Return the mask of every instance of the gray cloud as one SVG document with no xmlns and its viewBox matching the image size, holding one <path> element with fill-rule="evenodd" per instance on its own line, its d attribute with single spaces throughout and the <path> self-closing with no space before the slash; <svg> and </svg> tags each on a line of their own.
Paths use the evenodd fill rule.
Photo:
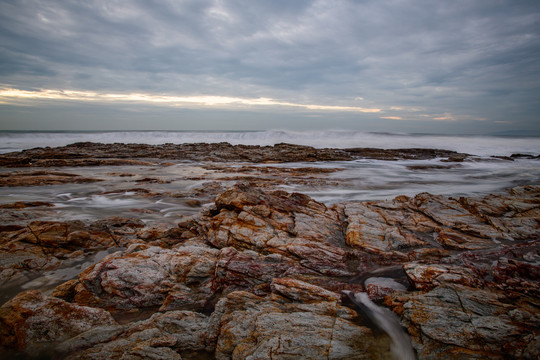
<svg viewBox="0 0 540 360">
<path fill-rule="evenodd" d="M 435 118 L 452 118 L 470 131 L 490 130 L 495 121 L 512 121 L 514 127 L 540 128 L 537 119 L 540 90 L 540 6 L 537 1 L 402 1 L 242 1 L 236 0 L 134 1 L 73 1 L 5 0 L 0 3 L 0 83 L 19 89 L 68 89 L 84 91 L 165 93 L 171 95 L 212 95 L 242 97 L 268 97 L 287 102 L 382 108 L 382 116 L 425 122 Z M 336 115 L 336 126 L 354 124 L 354 118 L 348 115 L 347 121 Z M 382 122 L 391 120 L 372 115 L 370 119 Z M 361 124 L 369 127 L 364 116 Z"/>
</svg>

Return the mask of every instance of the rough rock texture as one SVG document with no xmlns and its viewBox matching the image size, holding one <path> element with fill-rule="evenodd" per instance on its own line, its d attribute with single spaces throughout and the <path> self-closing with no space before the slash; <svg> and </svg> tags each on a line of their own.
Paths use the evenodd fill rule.
<svg viewBox="0 0 540 360">
<path fill-rule="evenodd" d="M 538 309 L 540 303 L 537 299 L 515 298 L 499 291 L 478 289 L 456 284 L 448 285 L 439 285 L 429 292 L 419 292 L 403 295 L 395 295 L 392 299 L 392 303 L 413 338 L 420 358 L 460 358 L 495 359 L 520 358 L 535 359 L 540 353 L 540 319 Z"/>
<path fill-rule="evenodd" d="M 216 313 L 222 312 L 220 333 L 217 342 L 216 359 L 270 359 L 274 358 L 287 359 L 383 359 L 389 357 L 389 342 L 387 338 L 375 338 L 370 330 L 353 322 L 357 314 L 348 308 L 339 305 L 335 300 L 327 299 L 315 302 L 308 295 L 308 303 L 289 303 L 277 297 L 265 299 L 246 292 L 234 292 L 217 305 Z"/>
<path fill-rule="evenodd" d="M 362 248 L 368 251 L 383 252 L 385 256 L 392 254 L 417 258 L 423 255 L 446 256 L 450 250 L 478 250 L 496 247 L 502 241 L 537 239 L 540 215 L 538 187 L 526 186 L 512 189 L 508 195 L 492 195 L 475 199 L 447 197 L 422 193 L 412 198 L 401 196 L 389 201 L 355 203 L 342 205 L 349 222 L 346 232 L 347 243 L 352 246 Z"/>
<path fill-rule="evenodd" d="M 82 271 L 77 277 L 57 287 L 49 297 L 35 291 L 23 292 L 0 308 L 1 351 L 36 357 L 41 349 L 60 358 L 79 359 L 304 359 L 389 359 L 391 341 L 365 311 L 351 303 L 342 291 L 365 291 L 372 300 L 398 314 L 420 359 L 538 358 L 540 354 L 540 251 L 540 186 L 520 186 L 504 194 L 456 199 L 423 193 L 411 198 L 402 196 L 389 201 L 349 202 L 328 207 L 302 194 L 262 190 L 253 184 L 239 183 L 217 197 L 214 205 L 206 207 L 198 216 L 186 218 L 173 229 L 146 228 L 122 219 L 109 219 L 89 226 L 81 223 L 32 223 L 29 227 L 6 226 L 2 228 L 3 274 L 17 270 L 25 264 L 42 261 L 42 267 L 53 266 L 85 248 L 126 246 Z M 67 311 L 75 323 L 63 319 Z M 96 314 L 100 321 L 91 320 L 88 314 Z"/>
<path fill-rule="evenodd" d="M 247 184 L 239 184 L 224 193 L 216 199 L 216 209 L 211 210 L 216 214 L 208 220 L 206 235 L 206 240 L 218 248 L 231 246 L 238 249 L 248 249 L 263 253 L 274 253 L 297 259 L 302 266 L 324 275 L 348 276 L 353 274 L 348 271 L 345 259 L 347 254 L 343 232 L 341 214 L 302 194 L 278 191 L 266 193 Z"/>
<path fill-rule="evenodd" d="M 70 338 L 98 326 L 105 325 L 112 325 L 116 323 L 107 311 L 100 309 L 81 306 L 69 303 L 57 298 L 47 297 L 37 291 L 28 291 L 20 294 L 5 304 L 0 309 L 0 346 L 15 351 L 22 350 L 31 355 L 37 356 L 52 350 L 54 344 Z"/>
<path fill-rule="evenodd" d="M 207 143 L 150 145 L 144 144 L 105 144 L 85 142 L 54 148 L 37 148 L 0 155 L 0 166 L 15 167 L 84 166 L 115 165 L 133 165 L 150 164 L 131 159 L 163 159 L 209 161 L 287 162 L 338 161 L 366 158 L 387 160 L 408 159 L 422 159 L 445 158 L 450 161 L 463 161 L 468 155 L 446 150 L 426 149 L 385 149 L 365 148 L 343 149 L 318 149 L 308 146 L 288 144 L 277 144 L 273 146 L 233 145 L 227 143 L 205 144 Z"/>
<path fill-rule="evenodd" d="M 200 313 L 188 311 L 169 311 L 165 313 L 156 313 L 149 319 L 122 326 L 103 326 L 96 328 L 65 341 L 57 347 L 57 353 L 67 355 L 66 359 L 87 359 L 91 360 L 102 359 L 184 359 L 192 357 L 202 359 L 209 358 L 214 351 L 218 328 L 211 318 Z"/>
<path fill-rule="evenodd" d="M 188 307 L 200 310 L 204 307 L 205 300 L 212 296 L 211 283 L 219 251 L 205 246 L 183 246 L 172 249 L 137 244 L 131 246 L 125 251 L 110 255 L 97 264 L 87 269 L 80 274 L 74 288 L 73 299 L 76 303 L 106 308 L 110 310 L 120 310 L 152 308 L 157 308 L 161 306 L 169 310 Z"/>
<path fill-rule="evenodd" d="M 77 261 L 90 254 L 100 250 L 124 246 L 137 237 L 137 233 L 144 225 L 137 220 L 114 217 L 93 222 L 88 225 L 79 221 L 62 222 L 44 221 L 37 221 L 31 222 L 26 226 L 11 225 L 7 226 L 0 226 L 0 282 L 16 282 L 29 277 L 33 277 L 43 271 L 56 269 L 65 264 Z"/>
<path fill-rule="evenodd" d="M 0 174 L 0 186 L 6 186 L 8 187 L 19 186 L 53 185 L 71 183 L 88 183 L 101 181 L 100 179 L 85 177 L 76 174 L 70 173 L 50 171 L 40 171 L 24 172 L 21 171 L 17 172 L 13 172 Z"/>
</svg>

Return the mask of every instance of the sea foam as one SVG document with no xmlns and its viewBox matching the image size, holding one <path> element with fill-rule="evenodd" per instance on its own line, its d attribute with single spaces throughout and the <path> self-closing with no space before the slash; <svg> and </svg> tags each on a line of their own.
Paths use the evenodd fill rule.
<svg viewBox="0 0 540 360">
<path fill-rule="evenodd" d="M 190 143 L 212 143 L 227 142 L 235 145 L 239 144 L 250 145 L 273 145 L 279 143 L 287 143 L 311 146 L 318 148 L 352 148 L 357 147 L 390 148 L 434 148 L 452 150 L 482 156 L 498 155 L 507 156 L 516 153 L 521 153 L 538 155 L 540 151 L 540 138 L 536 137 L 463 136 L 449 135 L 426 135 L 395 133 L 380 133 L 344 130 L 316 130 L 308 131 L 269 130 L 265 131 L 115 131 L 93 132 L 0 132 L 0 153 L 3 153 L 36 147 L 51 147 L 62 146 L 77 142 L 124 143 L 141 143 L 155 145 L 169 143 L 177 144 Z"/>
</svg>

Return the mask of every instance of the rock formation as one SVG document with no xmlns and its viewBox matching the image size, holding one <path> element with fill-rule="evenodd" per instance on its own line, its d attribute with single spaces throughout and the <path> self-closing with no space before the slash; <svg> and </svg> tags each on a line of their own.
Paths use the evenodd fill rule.
<svg viewBox="0 0 540 360">
<path fill-rule="evenodd" d="M 251 183 L 239 183 L 221 194 L 197 216 L 186 218 L 174 228 L 147 228 L 143 223 L 115 218 L 88 224 L 80 222 L 50 222 L 0 228 L 2 258 L 1 271 L 4 281 L 37 275 L 46 270 L 62 268 L 65 261 L 99 249 L 119 248 L 47 294 L 34 290 L 23 291 L 0 307 L 0 346 L 4 355 L 36 358 L 43 353 L 53 358 L 82 359 L 382 359 L 391 358 L 392 338 L 372 325 L 368 316 L 343 294 L 364 292 L 377 304 L 396 313 L 419 359 L 539 358 L 540 354 L 540 241 L 540 186 L 525 186 L 512 189 L 506 194 L 461 198 L 423 194 L 412 197 L 401 196 L 389 201 L 350 202 L 327 206 L 303 194 L 264 190 Z"/>
<path fill-rule="evenodd" d="M 226 143 L 167 144 L 159 145 L 135 144 L 125 144 L 121 143 L 107 144 L 85 142 L 71 144 L 66 146 L 53 148 L 48 147 L 31 149 L 0 155 L 0 166 L 9 167 L 93 166 L 112 165 L 151 165 L 146 159 L 192 160 L 197 161 L 243 161 L 255 163 L 303 162 L 326 161 L 343 161 L 363 158 L 387 160 L 410 159 L 427 159 L 442 158 L 452 162 L 461 162 L 470 155 L 447 150 L 427 149 L 386 149 L 364 148 L 339 149 L 331 148 L 318 149 L 308 146 L 289 144 L 277 144 L 273 146 L 243 145 L 233 145 Z"/>
</svg>

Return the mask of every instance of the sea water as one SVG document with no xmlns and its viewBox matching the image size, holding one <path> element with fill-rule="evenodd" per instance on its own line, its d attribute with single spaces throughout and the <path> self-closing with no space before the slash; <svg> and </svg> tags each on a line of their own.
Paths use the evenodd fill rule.
<svg viewBox="0 0 540 360">
<path fill-rule="evenodd" d="M 422 192 L 454 196 L 468 196 L 502 192 L 511 187 L 532 184 L 540 184 L 540 160 L 523 158 L 510 161 L 490 156 L 508 156 L 516 153 L 534 155 L 540 154 L 540 137 L 453 136 L 377 133 L 353 131 L 296 131 L 274 130 L 269 131 L 227 131 L 195 132 L 183 131 L 45 132 L 0 132 L 0 152 L 6 152 L 46 146 L 61 146 L 76 142 L 129 143 L 161 144 L 165 143 L 226 142 L 234 144 L 271 145 L 284 142 L 318 147 L 350 148 L 355 147 L 396 148 L 436 148 L 468 153 L 475 156 L 475 160 L 458 163 L 442 163 L 440 159 L 390 161 L 367 159 L 333 162 L 266 164 L 256 164 L 254 166 L 339 168 L 336 172 L 321 175 L 326 181 L 319 183 L 283 183 L 275 186 L 284 190 L 302 192 L 320 201 L 330 204 L 345 201 L 390 199 L 399 195 L 413 196 Z M 28 187 L 0 188 L 0 204 L 18 201 L 50 201 L 55 205 L 49 219 L 66 219 L 93 220 L 113 215 L 132 217 L 134 209 L 143 210 L 142 221 L 149 222 L 164 220 L 173 222 L 183 215 L 192 215 L 200 210 L 178 198 L 160 199 L 141 196 L 129 189 L 138 187 L 137 180 L 152 176 L 165 181 L 161 184 L 140 184 L 154 193 L 177 193 L 205 186 L 205 182 L 221 176 L 205 169 L 203 163 L 179 161 L 166 167 L 138 166 L 84 167 L 49 169 L 69 172 L 104 180 L 93 184 L 74 184 Z M 132 177 L 121 177 L 110 174 L 128 172 Z M 227 163 L 228 168 L 241 167 L 243 163 Z M 0 172 L 9 172 L 17 169 L 3 168 Z M 221 180 L 225 187 L 235 183 Z"/>
<path fill-rule="evenodd" d="M 391 348 L 392 355 L 395 360 L 415 360 L 416 356 L 409 336 L 403 328 L 397 315 L 389 309 L 378 306 L 374 302 L 370 300 L 369 296 L 364 292 L 353 293 L 349 291 L 344 291 L 350 298 L 361 310 L 363 314 L 369 318 L 371 322 L 379 329 L 387 334 L 392 341 Z"/>
<path fill-rule="evenodd" d="M 393 149 L 398 148 L 433 148 L 451 150 L 481 156 L 508 156 L 515 153 L 531 154 L 538 155 L 540 151 L 540 137 L 476 136 L 468 135 L 459 136 L 453 135 L 442 135 L 391 133 L 382 133 L 342 130 L 297 131 L 283 130 L 269 130 L 267 131 L 97 131 L 75 132 L 71 131 L 57 132 L 38 132 L 8 131 L 0 132 L 0 153 L 45 146 L 56 147 L 78 142 L 123 143 L 161 144 L 168 143 L 178 144 L 187 143 L 210 143 L 227 142 L 235 145 L 239 144 L 252 145 L 273 145 L 279 143 L 287 143 L 312 146 L 318 148 L 343 148 L 366 147 Z"/>
<path fill-rule="evenodd" d="M 455 196 L 468 196 L 502 192 L 509 187 L 532 184 L 540 186 L 540 160 L 523 158 L 511 161 L 490 156 L 508 156 L 516 153 L 534 155 L 540 154 L 540 138 L 456 136 L 372 133 L 336 130 L 295 132 L 289 131 L 225 132 L 166 132 L 162 131 L 96 132 L 0 132 L 0 154 L 37 147 L 54 147 L 79 142 L 165 144 L 228 142 L 232 144 L 269 145 L 288 143 L 312 146 L 318 148 L 351 148 L 355 147 L 392 148 L 432 148 L 452 150 L 475 155 L 475 160 L 458 163 L 442 163 L 441 159 L 388 161 L 368 159 L 350 161 L 271 164 L 250 164 L 256 167 L 315 167 L 340 169 L 334 172 L 307 175 L 318 176 L 325 181 L 307 182 L 276 183 L 274 188 L 305 193 L 320 201 L 329 204 L 345 201 L 390 199 L 398 195 L 412 196 L 422 192 Z M 0 187 L 0 204 L 22 201 L 41 201 L 51 203 L 55 206 L 34 211 L 32 219 L 4 216 L 4 226 L 8 222 L 20 225 L 33 219 L 60 221 L 73 220 L 93 221 L 110 216 L 137 217 L 149 226 L 166 223 L 173 226 L 183 217 L 198 213 L 202 207 L 211 204 L 212 198 L 207 198 L 198 205 L 175 194 L 186 193 L 198 188 L 205 188 L 207 182 L 218 181 L 225 188 L 233 184 L 239 172 L 232 172 L 230 181 L 223 172 L 213 170 L 204 163 L 189 161 L 168 161 L 168 166 L 115 166 L 60 168 L 51 168 L 46 170 L 67 172 L 103 180 L 95 183 L 20 187 Z M 67 264 L 65 267 L 28 280 L 23 288 L 51 288 L 76 274 L 81 268 L 82 264 Z M 10 296 L 23 289 L 20 284 L 15 284 L 11 290 L 0 289 Z M 135 191 L 139 186 L 158 196 L 144 196 Z M 0 168 L 0 173 L 35 170 L 27 169 Z M 224 168 L 241 168 L 246 163 L 230 162 Z M 136 181 L 154 177 L 164 181 L 153 183 Z M 84 258 L 84 266 L 96 260 Z M 117 174 L 130 173 L 126 178 Z"/>
</svg>

